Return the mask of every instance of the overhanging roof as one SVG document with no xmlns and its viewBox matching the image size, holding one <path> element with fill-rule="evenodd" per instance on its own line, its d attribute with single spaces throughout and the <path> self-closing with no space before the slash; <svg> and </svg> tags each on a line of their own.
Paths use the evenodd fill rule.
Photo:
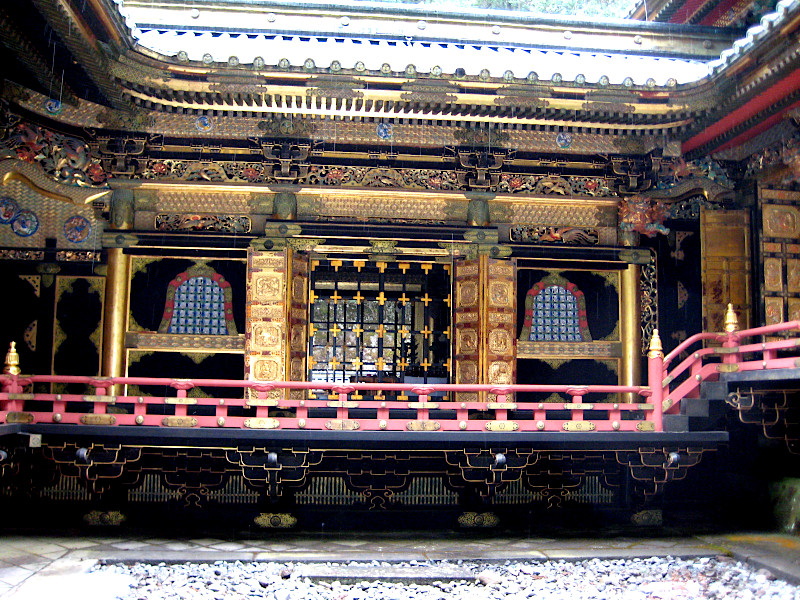
<svg viewBox="0 0 800 600">
<path fill-rule="evenodd" d="M 743 33 L 738 31 L 611 19 L 588 20 L 496 11 L 447 11 L 409 5 L 391 5 L 369 2 L 353 4 L 220 1 L 191 5 L 167 0 L 156 4 L 139 0 L 118 0 L 121 13 L 139 47 L 183 63 L 199 63 L 209 66 L 226 65 L 260 70 L 301 68 L 314 71 L 372 73 L 384 75 L 450 77 L 534 82 L 539 80 L 626 85 L 663 86 L 698 81 L 712 72 L 707 63 L 716 59 Z"/>
</svg>

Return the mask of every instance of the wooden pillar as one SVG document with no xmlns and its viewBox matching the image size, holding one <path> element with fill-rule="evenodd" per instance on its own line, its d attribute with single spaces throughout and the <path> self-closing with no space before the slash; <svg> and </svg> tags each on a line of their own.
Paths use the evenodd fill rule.
<svg viewBox="0 0 800 600">
<path fill-rule="evenodd" d="M 125 248 L 136 244 L 136 236 L 123 231 L 132 229 L 134 223 L 135 207 L 133 190 L 115 189 L 111 196 L 109 227 L 102 239 L 103 247 L 107 249 L 107 263 L 103 320 L 102 375 L 109 377 L 120 377 L 126 375 L 126 352 L 125 339 L 128 325 L 129 303 L 129 289 L 131 273 L 131 256 L 125 253 Z M 118 395 L 123 393 L 125 387 L 117 385 L 109 388 L 109 394 Z"/>
<path fill-rule="evenodd" d="M 131 256 L 125 253 L 123 247 L 108 248 L 108 258 L 105 293 L 103 329 L 102 370 L 103 376 L 112 377 L 120 377 L 125 375 L 125 336 L 127 329 L 129 306 L 129 285 L 131 269 Z M 111 394 L 121 394 L 123 386 L 113 386 L 110 390 Z"/>
<path fill-rule="evenodd" d="M 641 291 L 640 287 L 641 267 L 637 264 L 629 264 L 621 275 L 621 316 L 622 363 L 619 381 L 619 385 L 639 385 L 641 381 L 642 340 L 641 325 Z M 641 400 L 636 394 L 624 394 L 623 402 L 635 402 Z"/>
</svg>

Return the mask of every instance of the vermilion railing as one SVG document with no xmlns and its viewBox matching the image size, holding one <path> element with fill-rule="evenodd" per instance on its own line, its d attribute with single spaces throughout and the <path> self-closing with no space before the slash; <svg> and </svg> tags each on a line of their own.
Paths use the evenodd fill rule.
<svg viewBox="0 0 800 600">
<path fill-rule="evenodd" d="M 797 368 L 800 364 L 797 356 L 778 356 L 779 351 L 787 354 L 800 348 L 800 338 L 793 338 L 745 344 L 741 342 L 753 338 L 800 330 L 800 320 L 737 331 L 729 331 L 725 333 L 700 333 L 689 337 L 663 358 L 662 407 L 664 414 L 675 414 L 679 412 L 681 399 L 698 397 L 701 383 L 705 381 L 716 381 L 721 373 Z M 672 370 L 668 370 L 671 363 L 693 346 L 704 341 L 712 341 L 722 345 L 694 350 Z"/>
<path fill-rule="evenodd" d="M 258 382 L 242 380 L 44 375 L 26 376 L 6 373 L 0 376 L 0 423 L 53 423 L 98 426 L 338 430 L 547 432 L 552 431 L 663 431 L 663 413 L 678 413 L 681 399 L 697 395 L 701 382 L 718 378 L 721 372 L 796 368 L 799 358 L 778 356 L 779 352 L 799 348 L 800 338 L 739 345 L 741 340 L 800 329 L 800 320 L 787 323 L 719 334 L 703 333 L 692 336 L 663 358 L 657 331 L 648 358 L 648 386 L 592 385 L 501 385 L 291 382 Z M 111 386 L 161 386 L 175 391 L 173 396 L 110 395 Z M 80 384 L 95 389 L 91 394 L 32 393 L 34 384 Z M 545 402 L 517 401 L 520 393 L 564 393 L 572 398 L 567 402 Z M 227 398 L 194 397 L 188 392 L 197 387 L 230 388 L 239 392 Z M 668 373 L 669 366 L 683 351 L 704 340 L 713 340 L 722 346 L 697 350 Z M 607 402 L 608 394 L 635 400 L 631 402 Z M 593 402 L 586 396 L 602 394 L 604 402 Z M 304 391 L 298 399 L 292 390 Z"/>
<path fill-rule="evenodd" d="M 645 386 L 591 385 L 484 385 L 373 383 L 276 382 L 263 383 L 245 380 L 183 379 L 137 377 L 29 376 L 3 375 L 0 397 L 0 420 L 11 423 L 66 423 L 90 425 L 193 427 L 271 429 L 433 431 L 661 431 L 661 414 L 656 405 L 648 402 L 585 402 L 586 394 L 633 394 L 639 401 L 650 397 L 650 388 Z M 158 386 L 175 389 L 175 396 L 110 396 L 107 391 L 116 384 Z M 94 394 L 25 393 L 23 389 L 37 383 L 85 384 L 94 388 Z M 206 386 L 254 390 L 254 397 L 209 398 L 188 396 L 188 390 Z M 514 402 L 508 396 L 524 392 L 564 393 L 572 397 L 570 402 Z M 492 394 L 491 401 L 459 401 L 454 394 Z M 53 403 L 47 410 L 27 409 L 25 403 L 33 400 Z M 290 390 L 306 390 L 307 399 L 290 398 Z M 365 392 L 378 396 L 364 400 Z M 251 414 L 242 415 L 248 408 Z"/>
</svg>

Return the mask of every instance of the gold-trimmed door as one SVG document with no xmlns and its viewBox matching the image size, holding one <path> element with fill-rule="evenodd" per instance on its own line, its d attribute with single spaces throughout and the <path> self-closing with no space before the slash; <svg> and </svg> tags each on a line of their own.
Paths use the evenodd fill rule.
<svg viewBox="0 0 800 600">
<path fill-rule="evenodd" d="M 247 261 L 247 293 L 245 349 L 245 378 L 257 381 L 282 381 L 287 379 L 287 318 L 288 310 L 287 277 L 291 263 L 291 251 L 262 251 L 249 247 Z M 278 390 L 270 391 L 270 397 L 278 397 L 282 392 Z"/>
<path fill-rule="evenodd" d="M 454 280 L 455 297 L 453 322 L 454 334 L 454 379 L 456 384 L 477 384 L 482 383 L 481 349 L 482 345 L 481 335 L 482 297 L 481 258 L 456 261 L 455 265 Z M 475 393 L 458 393 L 457 397 L 458 401 L 469 402 L 479 400 L 479 395 Z"/>
<path fill-rule="evenodd" d="M 480 256 L 478 258 L 459 261 L 455 264 L 454 347 L 455 370 L 454 377 L 456 384 L 511 384 L 515 382 L 516 368 L 514 339 L 516 335 L 516 275 L 515 262 Z M 459 401 L 494 400 L 494 394 L 463 393 L 458 395 Z"/>
</svg>

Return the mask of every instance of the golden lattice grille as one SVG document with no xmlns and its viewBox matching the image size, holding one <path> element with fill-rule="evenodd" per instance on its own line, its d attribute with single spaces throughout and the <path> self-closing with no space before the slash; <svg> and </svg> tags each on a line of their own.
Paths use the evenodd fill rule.
<svg viewBox="0 0 800 600">
<path fill-rule="evenodd" d="M 381 263 L 326 261 L 313 265 L 311 276 L 309 346 L 311 379 L 317 381 L 401 381 L 411 377 L 446 377 L 450 343 L 449 309 L 450 297 L 450 278 L 446 266 L 432 263 Z"/>
</svg>

